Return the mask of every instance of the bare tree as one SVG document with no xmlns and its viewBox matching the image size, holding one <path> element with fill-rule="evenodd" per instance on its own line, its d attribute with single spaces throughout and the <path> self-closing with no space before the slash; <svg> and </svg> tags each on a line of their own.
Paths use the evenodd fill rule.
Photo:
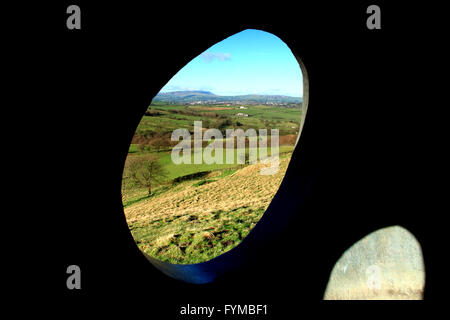
<svg viewBox="0 0 450 320">
<path fill-rule="evenodd" d="M 133 182 L 137 183 L 139 185 L 148 189 L 148 195 L 152 195 L 152 186 L 155 184 L 160 184 L 167 178 L 167 174 L 163 167 L 159 162 L 159 158 L 154 155 L 145 155 L 147 156 L 132 157 L 127 160 L 127 164 L 128 178 L 131 178 Z"/>
</svg>

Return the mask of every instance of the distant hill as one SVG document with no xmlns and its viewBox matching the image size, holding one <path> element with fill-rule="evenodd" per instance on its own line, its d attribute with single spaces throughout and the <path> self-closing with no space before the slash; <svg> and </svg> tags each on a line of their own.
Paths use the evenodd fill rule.
<svg viewBox="0 0 450 320">
<path fill-rule="evenodd" d="M 201 97 L 208 96 L 206 97 L 216 96 L 216 95 L 208 91 L 175 91 L 173 92 L 164 93 L 160 93 L 156 96 L 158 97 L 165 98 L 169 98 L 171 97 L 176 98 L 180 98 L 193 97 L 193 96 L 197 97 Z"/>
<path fill-rule="evenodd" d="M 155 96 L 153 100 L 161 102 L 186 104 L 191 103 L 219 103 L 242 104 L 263 104 L 267 103 L 280 104 L 298 104 L 302 102 L 302 98 L 298 97 L 285 96 L 281 95 L 250 95 L 228 96 L 220 96 L 208 91 L 176 91 L 174 92 L 160 93 Z"/>
</svg>

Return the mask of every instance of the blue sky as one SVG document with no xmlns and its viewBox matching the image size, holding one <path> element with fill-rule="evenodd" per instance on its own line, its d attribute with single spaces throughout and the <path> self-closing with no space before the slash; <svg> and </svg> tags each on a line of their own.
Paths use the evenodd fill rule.
<svg viewBox="0 0 450 320">
<path fill-rule="evenodd" d="M 160 92 L 167 92 L 185 90 L 201 90 L 210 91 L 216 94 L 221 95 L 264 94 L 275 95 L 285 95 L 299 97 L 303 95 L 302 75 L 298 63 L 287 45 L 274 35 L 260 30 L 247 29 L 232 36 L 214 45 L 188 63 L 162 88 Z"/>
</svg>

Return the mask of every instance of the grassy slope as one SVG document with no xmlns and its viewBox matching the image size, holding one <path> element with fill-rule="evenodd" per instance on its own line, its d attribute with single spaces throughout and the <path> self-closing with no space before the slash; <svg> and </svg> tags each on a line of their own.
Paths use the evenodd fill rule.
<svg viewBox="0 0 450 320">
<path fill-rule="evenodd" d="M 236 246 L 248 233 L 261 217 L 278 188 L 290 158 L 294 146 L 280 146 L 280 153 L 282 160 L 278 174 L 271 176 L 262 176 L 257 169 L 260 164 L 247 166 L 237 165 L 236 161 L 232 164 L 205 164 L 175 165 L 171 159 L 171 151 L 162 151 L 157 153 L 161 163 L 168 174 L 166 182 L 154 188 L 152 196 L 148 197 L 146 188 L 139 187 L 126 180 L 123 181 L 122 198 L 129 227 L 140 249 L 148 254 L 173 263 L 196 263 L 208 260 Z M 142 134 L 150 131 L 157 132 L 170 132 L 178 128 L 193 129 L 194 120 L 207 120 L 211 129 L 216 126 L 225 119 L 218 117 L 205 117 L 199 115 L 211 113 L 225 116 L 232 121 L 231 128 L 237 129 L 237 121 L 241 123 L 240 128 L 279 128 L 281 134 L 297 134 L 302 110 L 268 106 L 249 106 L 246 110 L 237 108 L 218 110 L 209 106 L 197 106 L 157 105 L 149 108 L 160 113 L 156 116 L 144 116 L 135 133 Z M 174 185 L 170 182 L 175 178 L 202 171 L 210 171 L 209 175 L 200 179 L 185 181 Z M 136 144 L 131 144 L 128 156 L 138 157 L 143 155 Z M 168 112 L 171 110 L 193 111 L 194 115 Z M 235 117 L 237 112 L 247 113 L 251 117 Z"/>
<path fill-rule="evenodd" d="M 244 168 L 234 171 L 215 172 L 202 183 L 205 179 L 186 181 L 168 189 L 161 193 L 130 205 L 125 208 L 126 218 L 134 238 L 142 251 L 164 261 L 181 264 L 202 262 L 213 258 L 235 247 L 250 231 L 260 218 L 278 189 L 291 156 L 285 156 L 281 161 L 278 173 L 272 176 L 259 175 L 261 164 L 250 165 Z"/>
<path fill-rule="evenodd" d="M 213 171 L 222 170 L 222 172 L 226 172 L 234 168 L 242 166 L 236 163 L 236 161 L 232 164 L 222 163 L 224 164 L 194 164 L 192 155 L 191 160 L 192 164 L 188 165 L 181 164 L 179 165 L 174 164 L 171 159 L 171 152 L 169 151 L 165 152 L 154 153 L 160 158 L 160 162 L 167 172 L 167 179 L 166 183 L 168 184 L 175 178 L 203 171 Z M 139 187 L 134 185 L 130 185 L 126 180 L 123 181 L 122 196 L 124 207 L 126 207 L 130 204 L 144 199 L 147 194 L 147 189 Z M 141 156 L 149 153 L 144 153 L 140 152 L 137 145 L 131 144 L 129 154 L 132 156 Z M 280 158 L 293 151 L 293 146 L 280 146 L 279 150 Z M 268 148 L 268 155 L 270 155 L 270 148 Z M 224 152 L 224 163 L 226 158 Z M 235 159 L 237 158 L 237 154 L 235 154 Z M 157 192 L 158 188 L 154 191 Z M 248 155 L 248 148 L 247 153 Z"/>
</svg>

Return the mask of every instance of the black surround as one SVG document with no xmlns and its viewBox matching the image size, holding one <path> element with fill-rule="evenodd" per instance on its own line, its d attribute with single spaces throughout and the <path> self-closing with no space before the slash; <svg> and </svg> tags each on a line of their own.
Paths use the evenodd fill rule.
<svg viewBox="0 0 450 320">
<path fill-rule="evenodd" d="M 175 318 L 181 304 L 257 303 L 271 305 L 272 315 L 283 316 L 318 306 L 305 300 L 322 300 L 331 270 L 343 252 L 362 237 L 382 227 L 400 225 L 411 231 L 421 244 L 425 259 L 426 275 L 425 299 L 435 297 L 439 284 L 436 274 L 439 255 L 437 234 L 431 232 L 438 209 L 430 199 L 436 195 L 431 179 L 438 173 L 429 161 L 434 145 L 431 136 L 435 112 L 423 101 L 432 83 L 427 75 L 430 59 L 419 60 L 434 44 L 433 33 L 406 28 L 408 9 L 383 5 L 382 30 L 368 30 L 365 24 L 367 3 L 351 4 L 322 3 L 314 6 L 302 2 L 294 6 L 259 6 L 251 8 L 194 9 L 190 6 L 146 6 L 118 4 L 93 5 L 82 1 L 83 25 L 81 32 L 65 30 L 64 17 L 46 20 L 41 27 L 43 36 L 34 38 L 36 66 L 48 79 L 45 86 L 48 93 L 44 111 L 51 126 L 42 126 L 43 149 L 58 145 L 58 159 L 65 159 L 63 163 L 45 164 L 58 186 L 48 218 L 49 231 L 42 232 L 46 243 L 40 257 L 45 263 L 45 287 L 51 298 L 69 304 L 99 304 L 104 301 L 107 308 L 136 306 L 136 310 L 148 311 L 148 316 Z M 229 36 L 249 28 L 267 31 L 281 38 L 305 65 L 309 81 L 309 103 L 304 127 L 281 188 L 262 219 L 238 247 L 208 262 L 194 266 L 153 266 L 137 248 L 126 223 L 120 195 L 123 166 L 134 131 L 153 97 L 176 72 L 204 50 Z M 82 291 L 70 291 L 65 288 L 66 266 L 77 263 L 82 269 Z M 60 4 L 48 10 L 55 16 L 69 4 Z M 174 279 L 161 272 L 158 267 L 174 277 L 194 282 L 213 282 L 205 284 L 194 284 Z"/>
</svg>

